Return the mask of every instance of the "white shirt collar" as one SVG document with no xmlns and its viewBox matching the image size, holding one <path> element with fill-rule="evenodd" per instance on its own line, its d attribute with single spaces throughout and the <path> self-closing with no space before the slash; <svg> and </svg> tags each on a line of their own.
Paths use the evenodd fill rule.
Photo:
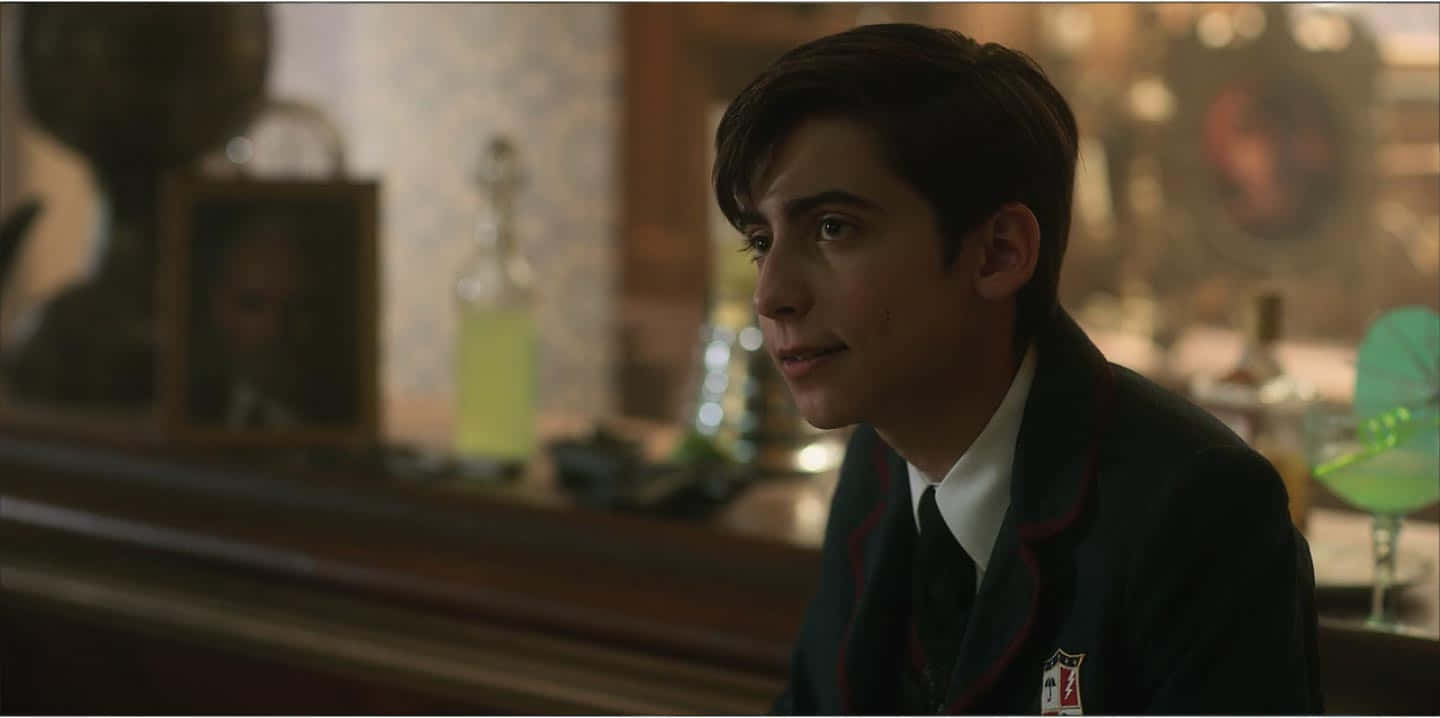
<svg viewBox="0 0 1440 718">
<path fill-rule="evenodd" d="M 979 575 L 984 575 L 1010 499 L 1010 486 L 1015 448 L 1026 403 L 1035 372 L 1035 349 L 1030 347 L 1004 398 L 980 434 L 939 483 L 936 489 L 936 501 L 941 515 L 950 531 L 976 564 Z M 907 463 L 913 509 L 917 528 L 919 524 L 919 502 L 926 486 L 935 483 L 912 464 Z"/>
</svg>

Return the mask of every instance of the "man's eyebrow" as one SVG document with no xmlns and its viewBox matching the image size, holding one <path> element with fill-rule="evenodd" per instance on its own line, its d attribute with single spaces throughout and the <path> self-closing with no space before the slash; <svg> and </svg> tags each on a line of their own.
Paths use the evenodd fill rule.
<svg viewBox="0 0 1440 718">
<path fill-rule="evenodd" d="M 786 217 L 791 220 L 804 215 L 823 205 L 839 204 L 866 210 L 879 210 L 879 205 L 873 201 L 848 191 L 836 189 L 832 189 L 805 196 L 789 199 L 783 205 L 783 211 Z M 736 224 L 740 227 L 769 224 L 764 216 L 754 209 L 743 209 L 736 214 Z"/>
<path fill-rule="evenodd" d="M 767 221 L 761 213 L 752 209 L 742 209 L 736 213 L 734 227 L 741 229 L 748 227 L 767 225 Z"/>
</svg>

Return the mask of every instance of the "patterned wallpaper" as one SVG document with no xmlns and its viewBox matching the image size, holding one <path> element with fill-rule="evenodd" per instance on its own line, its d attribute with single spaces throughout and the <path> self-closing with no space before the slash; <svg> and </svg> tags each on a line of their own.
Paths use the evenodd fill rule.
<svg viewBox="0 0 1440 718">
<path fill-rule="evenodd" d="M 615 406 L 613 380 L 618 188 L 616 163 L 621 99 L 618 8 L 600 4 L 272 4 L 277 43 L 270 83 L 272 94 L 311 102 L 325 108 L 345 134 L 351 174 L 381 181 L 382 373 L 386 392 L 441 397 L 449 396 L 455 315 L 449 289 L 456 266 L 466 256 L 479 198 L 471 178 L 485 142 L 496 132 L 515 139 L 530 183 L 518 201 L 522 242 L 537 274 L 541 345 L 540 402 L 543 409 L 600 414 Z"/>
</svg>

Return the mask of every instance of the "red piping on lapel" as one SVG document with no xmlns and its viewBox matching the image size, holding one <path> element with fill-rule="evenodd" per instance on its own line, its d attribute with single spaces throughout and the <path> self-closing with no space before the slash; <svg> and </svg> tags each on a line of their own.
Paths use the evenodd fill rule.
<svg viewBox="0 0 1440 718">
<path fill-rule="evenodd" d="M 1027 616 L 1022 628 L 1001 657 L 981 679 L 965 694 L 959 697 L 947 707 L 946 712 L 952 714 L 960 713 L 969 710 L 971 702 L 991 685 L 1015 658 L 1033 628 L 1038 597 L 1041 587 L 1037 564 L 1033 552 L 1028 545 L 1021 543 L 1019 550 L 1022 559 L 1035 585 L 1027 610 Z"/>
<path fill-rule="evenodd" d="M 1049 522 L 1023 525 L 1018 529 L 1022 541 L 1034 541 L 1048 538 L 1063 530 L 1076 520 L 1084 506 L 1090 487 L 1098 473 L 1099 449 L 1102 437 L 1108 427 L 1113 400 L 1113 370 L 1106 362 L 1098 418 L 1094 425 L 1090 444 L 1086 477 L 1077 492 L 1077 498 L 1065 515 Z"/>
<path fill-rule="evenodd" d="M 864 520 L 851 534 L 848 539 L 849 556 L 855 583 L 855 595 L 845 633 L 844 643 L 837 653 L 837 683 L 844 707 L 844 713 L 853 714 L 853 701 L 850 692 L 845 668 L 846 658 L 845 650 L 848 646 L 853 631 L 855 616 L 864 591 L 864 542 L 883 514 L 888 498 L 891 478 L 883 444 L 877 443 L 874 454 L 877 473 L 881 479 L 881 499 Z"/>
<path fill-rule="evenodd" d="M 914 669 L 918 671 L 923 671 L 928 660 L 923 647 L 918 637 L 918 630 L 913 618 L 909 622 L 909 634 L 908 643 L 910 658 Z"/>
<path fill-rule="evenodd" d="M 1055 520 L 1039 524 L 1027 524 L 1020 527 L 1018 532 L 1020 537 L 1019 553 L 1031 577 L 1034 587 L 1030 599 L 1025 622 L 1002 656 L 967 693 L 959 697 L 946 708 L 949 713 L 961 713 L 971 708 L 971 703 L 994 683 L 1015 658 L 1031 633 L 1035 622 L 1038 597 L 1043 587 L 1036 559 L 1029 542 L 1050 537 L 1064 529 L 1077 518 L 1085 502 L 1090 485 L 1095 480 L 1098 470 L 1100 442 L 1109 421 L 1113 388 L 1113 371 L 1107 361 L 1104 376 L 1105 382 L 1102 388 L 1098 419 L 1093 426 L 1086 472 L 1075 501 L 1065 515 Z"/>
</svg>

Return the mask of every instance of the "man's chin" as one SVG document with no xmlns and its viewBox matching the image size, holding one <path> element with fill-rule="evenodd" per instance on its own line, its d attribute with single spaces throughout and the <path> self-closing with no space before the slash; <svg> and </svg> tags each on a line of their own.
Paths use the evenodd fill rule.
<svg viewBox="0 0 1440 718">
<path fill-rule="evenodd" d="M 806 417 L 806 421 L 815 429 L 825 431 L 841 429 L 860 423 L 856 420 L 831 419 L 827 420 L 812 420 Z"/>
<path fill-rule="evenodd" d="M 843 428 L 859 422 L 856 412 L 823 397 L 803 397 L 792 395 L 796 404 L 797 411 L 805 421 L 818 430 L 830 430 Z"/>
</svg>

